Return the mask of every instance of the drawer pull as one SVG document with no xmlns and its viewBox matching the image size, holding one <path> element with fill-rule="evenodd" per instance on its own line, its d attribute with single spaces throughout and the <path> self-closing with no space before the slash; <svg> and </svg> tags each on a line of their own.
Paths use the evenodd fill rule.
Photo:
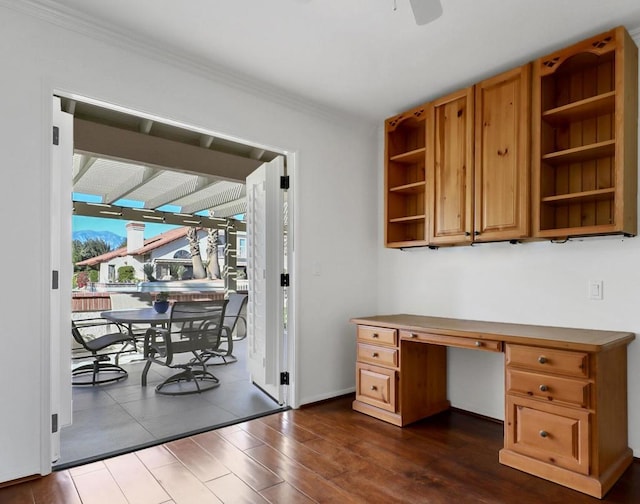
<svg viewBox="0 0 640 504">
<path fill-rule="evenodd" d="M 379 334 L 377 333 L 373 333 L 372 336 L 372 338 L 376 339 L 379 338 Z"/>
<path fill-rule="evenodd" d="M 411 333 L 410 336 L 412 338 L 417 338 L 418 336 L 419 335 L 415 333 Z"/>
<path fill-rule="evenodd" d="M 549 435 L 547 431 L 541 430 L 539 433 L 539 435 L 543 438 L 547 438 Z"/>
<path fill-rule="evenodd" d="M 548 391 L 548 386 L 547 386 L 543 384 L 539 386 L 539 390 L 542 392 L 544 392 Z"/>
<path fill-rule="evenodd" d="M 483 342 L 479 341 L 475 341 L 475 346 L 477 347 L 481 347 L 483 346 Z"/>
<path fill-rule="evenodd" d="M 373 352 L 372 354 L 372 358 L 378 358 L 379 354 L 377 352 Z"/>
<path fill-rule="evenodd" d="M 371 391 L 377 391 L 377 386 L 373 385 L 370 387 Z"/>
<path fill-rule="evenodd" d="M 541 364 L 543 364 L 547 363 L 547 358 L 543 356 L 539 356 L 538 358 L 538 362 Z"/>
</svg>

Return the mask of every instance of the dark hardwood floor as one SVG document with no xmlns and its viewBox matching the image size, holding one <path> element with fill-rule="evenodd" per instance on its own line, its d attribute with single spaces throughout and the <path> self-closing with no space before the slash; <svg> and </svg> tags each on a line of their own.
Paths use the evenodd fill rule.
<svg viewBox="0 0 640 504">
<path fill-rule="evenodd" d="M 110 504 L 129 503 L 133 504 L 288 503 L 512 503 L 523 504 L 640 503 L 640 463 L 637 459 L 602 501 L 498 464 L 498 451 L 502 445 L 502 424 L 454 411 L 445 413 L 402 429 L 352 411 L 349 396 L 301 409 L 279 413 L 87 465 L 54 473 L 44 478 L 0 489 L 0 504 Z"/>
</svg>

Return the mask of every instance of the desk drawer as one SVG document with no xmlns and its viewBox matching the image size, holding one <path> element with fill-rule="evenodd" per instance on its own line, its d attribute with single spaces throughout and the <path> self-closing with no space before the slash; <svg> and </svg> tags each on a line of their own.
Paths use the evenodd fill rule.
<svg viewBox="0 0 640 504">
<path fill-rule="evenodd" d="M 356 399 L 388 411 L 396 412 L 396 371 L 394 370 L 358 363 L 356 365 Z"/>
<path fill-rule="evenodd" d="M 561 407 L 523 398 L 518 398 L 507 395 L 507 415 L 505 427 L 505 448 L 522 454 L 549 464 L 556 465 L 583 474 L 589 474 L 589 413 L 583 410 Z"/>
<path fill-rule="evenodd" d="M 529 372 L 507 368 L 506 381 L 506 386 L 507 392 L 517 393 L 555 403 L 559 402 L 584 408 L 589 407 L 589 399 L 590 383 L 586 381 Z"/>
<path fill-rule="evenodd" d="M 361 341 L 370 343 L 397 346 L 398 342 L 396 329 L 368 326 L 359 325 L 357 331 L 357 338 Z"/>
<path fill-rule="evenodd" d="M 515 366 L 538 372 L 550 373 L 583 378 L 589 378 L 588 354 L 583 352 L 576 352 L 536 347 L 532 347 L 508 344 L 505 350 L 507 366 Z"/>
<path fill-rule="evenodd" d="M 400 331 L 400 340 L 406 340 L 417 341 L 447 346 L 464 348 L 495 352 L 502 352 L 502 342 L 498 341 L 480 338 L 476 339 L 463 337 L 435 334 L 422 332 L 404 331 Z"/>
<path fill-rule="evenodd" d="M 397 348 L 392 348 L 362 343 L 357 343 L 357 360 L 361 362 L 365 362 L 377 365 L 396 367 L 398 366 L 398 357 L 399 353 Z"/>
</svg>

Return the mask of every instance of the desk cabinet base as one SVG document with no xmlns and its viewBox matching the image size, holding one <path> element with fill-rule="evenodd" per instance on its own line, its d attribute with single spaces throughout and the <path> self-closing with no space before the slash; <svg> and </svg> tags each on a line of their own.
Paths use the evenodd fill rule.
<svg viewBox="0 0 640 504">
<path fill-rule="evenodd" d="M 584 475 L 543 462 L 528 457 L 507 449 L 499 451 L 499 461 L 503 464 L 522 471 L 568 487 L 600 499 L 607 493 L 633 461 L 633 455 L 630 448 L 616 463 L 611 465 L 608 470 L 599 477 Z"/>
</svg>

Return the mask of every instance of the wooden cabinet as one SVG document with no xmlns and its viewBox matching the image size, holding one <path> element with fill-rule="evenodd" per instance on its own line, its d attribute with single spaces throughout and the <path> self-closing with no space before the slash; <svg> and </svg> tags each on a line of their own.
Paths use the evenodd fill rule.
<svg viewBox="0 0 640 504">
<path fill-rule="evenodd" d="M 533 64 L 533 132 L 534 227 L 536 236 L 554 238 L 584 235 L 619 233 L 635 235 L 637 231 L 637 188 L 638 50 L 623 26 L 537 60 Z"/>
<path fill-rule="evenodd" d="M 385 246 L 396 248 L 414 246 L 427 245 L 426 186 L 425 158 L 426 152 L 426 106 L 421 106 L 388 119 L 385 123 Z"/>
<path fill-rule="evenodd" d="M 427 174 L 429 229 L 429 243 L 435 245 L 471 242 L 473 229 L 473 116 L 474 104 L 473 86 L 430 103 L 427 124 L 428 135 L 427 140 Z"/>
<path fill-rule="evenodd" d="M 483 81 L 475 86 L 475 212 L 474 241 L 516 240 L 530 236 L 530 96 L 531 76 L 530 65 L 528 64 Z"/>
<path fill-rule="evenodd" d="M 504 447 L 498 455 L 501 463 L 599 498 L 607 492 L 632 462 L 632 453 L 628 446 L 627 377 L 627 346 L 636 336 L 632 333 L 472 321 L 399 314 L 352 319 L 357 325 L 356 394 L 352 409 L 401 427 L 445 410 L 450 406 L 447 397 L 447 346 L 505 353 L 505 388 L 494 392 L 505 397 Z M 469 380 L 482 380 L 482 377 L 468 375 Z"/>
<path fill-rule="evenodd" d="M 597 497 L 602 497 L 628 465 L 633 456 L 627 446 L 626 363 L 626 347 L 620 346 L 594 353 L 553 349 L 515 344 L 507 344 L 505 349 L 506 363 L 506 407 L 504 437 L 504 448 L 500 453 L 500 462 L 571 487 Z"/>
</svg>

